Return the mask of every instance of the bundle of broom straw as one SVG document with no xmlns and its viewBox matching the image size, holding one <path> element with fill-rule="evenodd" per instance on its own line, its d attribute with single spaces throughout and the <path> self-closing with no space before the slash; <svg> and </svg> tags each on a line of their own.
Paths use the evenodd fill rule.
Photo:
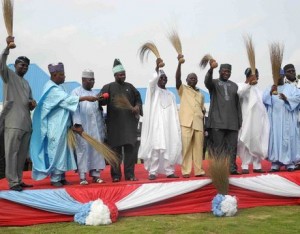
<svg viewBox="0 0 300 234">
<path fill-rule="evenodd" d="M 133 107 L 126 96 L 122 94 L 118 95 L 116 95 L 113 99 L 113 105 L 118 108 L 122 109 L 133 110 Z"/>
<path fill-rule="evenodd" d="M 168 38 L 178 54 L 178 60 L 180 64 L 181 62 L 181 64 L 185 62 L 185 59 L 183 57 L 182 50 L 182 46 L 181 41 L 179 37 L 178 33 L 174 28 L 173 31 L 172 29 L 168 35 Z"/>
<path fill-rule="evenodd" d="M 224 151 L 220 150 L 220 151 L 209 148 L 208 153 L 209 158 L 208 160 L 209 164 L 208 171 L 208 176 L 212 179 L 212 183 L 215 187 L 219 194 L 226 195 L 228 194 L 229 188 L 229 172 L 229 154 L 228 154 Z"/>
<path fill-rule="evenodd" d="M 2 0 L 2 4 L 3 14 L 5 24 L 8 35 L 9 37 L 10 35 L 13 39 L 13 12 L 14 4 L 13 0 Z M 15 48 L 16 46 L 14 42 L 10 42 L 8 46 L 11 49 Z"/>
<path fill-rule="evenodd" d="M 165 64 L 164 63 L 155 44 L 152 42 L 148 42 L 144 44 L 139 48 L 139 55 L 141 62 L 144 62 L 145 56 L 147 59 L 150 52 L 150 51 L 155 55 L 157 59 L 161 59 L 161 62 L 159 63 L 159 67 L 164 67 Z"/>
<path fill-rule="evenodd" d="M 81 137 L 85 139 L 97 152 L 101 154 L 104 158 L 112 167 L 116 167 L 120 163 L 119 159 L 114 151 L 110 149 L 107 145 L 97 140 L 89 135 L 85 132 L 82 132 Z M 75 134 L 73 131 L 74 130 L 69 129 L 68 132 L 68 146 L 69 144 L 70 148 L 75 149 L 76 145 L 76 141 Z"/>
<path fill-rule="evenodd" d="M 248 35 L 245 35 L 244 37 L 244 41 L 246 48 L 248 59 L 251 71 L 251 75 L 255 75 L 256 74 L 255 72 L 256 68 L 255 61 L 255 52 L 252 39 L 252 36 Z M 257 84 L 257 80 L 254 80 L 250 83 L 253 84 Z"/>
<path fill-rule="evenodd" d="M 280 78 L 280 72 L 283 56 L 284 49 L 284 45 L 280 43 L 276 42 L 269 44 L 270 56 L 271 64 L 272 68 L 273 82 L 275 86 L 277 86 L 279 82 Z M 278 93 L 277 91 L 273 91 L 272 94 L 277 95 Z"/>
<path fill-rule="evenodd" d="M 214 59 L 210 54 L 206 54 L 206 56 L 205 54 L 201 60 L 199 65 L 201 69 L 205 69 L 205 68 L 210 61 L 210 60 L 214 60 Z"/>
</svg>

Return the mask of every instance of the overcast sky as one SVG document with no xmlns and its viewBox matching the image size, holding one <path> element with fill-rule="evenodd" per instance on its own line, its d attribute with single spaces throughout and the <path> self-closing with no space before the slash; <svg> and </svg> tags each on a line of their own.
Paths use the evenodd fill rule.
<svg viewBox="0 0 300 234">
<path fill-rule="evenodd" d="M 300 1 L 294 0 L 202 0 L 77 0 L 15 0 L 14 23 L 14 32 L 17 48 L 11 51 L 8 62 L 13 62 L 18 55 L 25 55 L 47 72 L 47 64 L 60 61 L 65 64 L 66 80 L 81 82 L 81 73 L 83 69 L 88 68 L 94 70 L 96 78 L 95 88 L 100 88 L 105 84 L 114 80 L 111 69 L 115 58 L 119 58 L 125 67 L 127 74 L 127 81 L 138 87 L 146 87 L 154 71 L 155 63 L 155 56 L 150 53 L 148 61 L 142 64 L 137 53 L 140 46 L 147 41 L 153 41 L 157 46 L 166 65 L 164 69 L 169 79 L 167 86 L 175 86 L 174 76 L 177 64 L 177 55 L 165 35 L 172 27 L 176 27 L 180 36 L 186 62 L 181 69 L 184 80 L 188 73 L 195 72 L 199 79 L 198 86 L 204 89 L 203 80 L 207 69 L 201 71 L 198 64 L 205 53 L 211 53 L 219 63 L 231 63 L 233 68 L 231 79 L 236 82 L 244 82 L 244 71 L 248 64 L 243 38 L 246 33 L 252 35 L 256 53 L 256 63 L 260 73 L 260 86 L 263 88 L 272 83 L 271 69 L 268 44 L 272 42 L 282 42 L 285 46 L 283 64 L 293 63 L 299 71 L 300 67 L 300 51 L 299 47 L 300 35 Z M 3 20 L 0 20 L 0 46 L 5 47 L 6 33 Z M 218 78 L 218 72 L 214 72 L 214 77 Z"/>
</svg>

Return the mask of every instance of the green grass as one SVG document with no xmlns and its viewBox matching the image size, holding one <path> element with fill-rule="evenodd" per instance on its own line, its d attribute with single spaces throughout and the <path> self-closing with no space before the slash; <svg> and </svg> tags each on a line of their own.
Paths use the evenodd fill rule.
<svg viewBox="0 0 300 234">
<path fill-rule="evenodd" d="M 31 233 L 50 234 L 70 233 L 77 234 L 110 233 L 116 234 L 121 233 L 153 233 L 157 234 L 164 233 L 170 234 L 183 233 L 232 234 L 282 234 L 286 233 L 293 234 L 300 233 L 300 206 L 279 206 L 275 207 L 260 207 L 248 209 L 241 209 L 235 217 L 225 217 L 219 218 L 212 215 L 212 213 L 204 213 L 181 215 L 161 215 L 138 217 L 132 217 L 120 218 L 116 223 L 105 226 L 82 226 L 72 222 L 48 224 L 20 227 L 4 227 L 0 228 L 0 234 L 8 233 L 25 234 Z"/>
</svg>

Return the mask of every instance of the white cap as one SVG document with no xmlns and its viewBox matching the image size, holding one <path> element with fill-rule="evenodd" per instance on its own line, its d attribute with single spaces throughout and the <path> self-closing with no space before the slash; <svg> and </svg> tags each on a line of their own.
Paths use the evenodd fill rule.
<svg viewBox="0 0 300 234">
<path fill-rule="evenodd" d="M 82 78 L 94 78 L 94 72 L 93 71 L 89 69 L 85 69 L 82 73 Z"/>
</svg>

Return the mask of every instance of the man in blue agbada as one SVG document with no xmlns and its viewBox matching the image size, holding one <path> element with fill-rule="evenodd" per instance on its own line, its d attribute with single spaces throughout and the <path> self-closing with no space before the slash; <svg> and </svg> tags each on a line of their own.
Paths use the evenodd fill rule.
<svg viewBox="0 0 300 234">
<path fill-rule="evenodd" d="M 49 81 L 45 85 L 43 89 L 43 94 L 33 115 L 33 131 L 30 146 L 30 153 L 33 164 L 32 177 L 33 179 L 38 180 L 44 179 L 45 177 L 50 176 L 52 185 L 58 187 L 69 184 L 65 178 L 65 171 L 74 170 L 77 168 L 73 153 L 72 152 L 67 143 L 67 132 L 71 124 L 71 112 L 75 111 L 80 101 L 97 101 L 99 97 L 86 96 L 84 97 L 72 96 L 67 93 L 60 84 L 64 83 L 65 79 L 64 67 L 63 63 L 47 65 L 51 76 Z M 72 128 L 79 133 L 78 129 Z"/>
<path fill-rule="evenodd" d="M 299 141 L 297 138 L 297 120 L 299 111 L 300 97 L 300 92 L 294 84 L 284 83 L 284 76 L 281 76 L 277 87 L 278 95 L 273 95 L 273 91 L 276 90 L 276 86 L 273 85 L 270 91 L 270 87 L 264 92 L 263 101 L 266 106 L 270 122 L 270 133 L 268 155 L 268 160 L 272 162 L 271 171 L 269 172 L 275 172 L 279 171 L 281 166 L 285 166 L 288 172 L 294 171 L 295 165 L 300 159 L 297 143 Z"/>
</svg>

